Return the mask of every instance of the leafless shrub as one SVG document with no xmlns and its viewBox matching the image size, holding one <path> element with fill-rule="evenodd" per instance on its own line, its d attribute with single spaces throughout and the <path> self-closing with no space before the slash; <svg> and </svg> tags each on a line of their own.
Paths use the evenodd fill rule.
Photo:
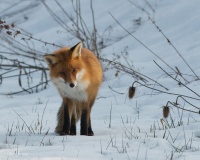
<svg viewBox="0 0 200 160">
<path fill-rule="evenodd" d="M 90 0 L 90 9 L 92 17 L 92 29 L 89 29 L 89 27 L 82 16 L 81 9 L 82 11 L 81 4 L 81 0 L 71 1 L 72 8 L 74 9 L 75 17 L 71 16 L 71 14 L 66 11 L 58 0 L 55 0 L 55 1 L 57 5 L 60 9 L 64 16 L 64 18 L 62 18 L 52 9 L 50 7 L 44 0 L 42 2 L 46 8 L 47 10 L 57 23 L 65 30 L 73 36 L 80 40 L 83 44 L 83 46 L 90 49 L 95 52 L 98 58 L 100 57 L 100 50 L 101 50 L 103 45 L 99 45 L 103 43 L 101 40 L 100 36 L 98 35 L 96 26 L 95 22 L 95 18 L 93 6 L 93 2 L 94 1 Z M 62 19 L 66 19 L 70 21 L 71 23 L 71 25 L 66 24 L 66 22 Z"/>
<path fill-rule="evenodd" d="M 14 22 L 9 25 L 4 21 L 0 21 L 1 26 L 0 28 L 1 33 L 0 35 L 2 40 L 4 40 L 10 47 L 8 45 L 0 44 L 3 47 L 9 50 L 11 52 L 4 52 L 0 59 L 1 60 L 0 64 L 2 69 L 0 73 L 0 83 L 2 84 L 6 78 L 15 78 L 21 90 L 16 92 L 8 93 L 1 93 L 4 94 L 31 93 L 41 90 L 45 89 L 48 84 L 48 79 L 46 75 L 46 71 L 49 70 L 43 66 L 43 60 L 40 55 L 44 54 L 43 52 L 37 51 L 29 46 L 28 41 L 36 41 L 53 46 L 62 47 L 62 46 L 54 44 L 55 43 L 46 42 L 20 30 L 16 30 Z M 89 5 L 91 13 L 92 21 L 91 19 L 92 24 L 87 24 L 84 19 L 82 15 L 81 0 L 71 1 L 71 5 L 73 9 L 75 14 L 68 13 L 58 0 L 54 0 L 56 4 L 64 16 L 64 18 L 59 16 L 53 9 L 51 9 L 47 2 L 48 1 L 41 1 L 51 15 L 58 24 L 65 30 L 73 36 L 82 41 L 85 47 L 95 52 L 98 58 L 105 63 L 112 66 L 118 70 L 129 74 L 138 80 L 145 82 L 151 78 L 141 74 L 133 69 L 133 67 L 127 59 L 126 54 L 121 55 L 126 61 L 127 65 L 122 64 L 116 60 L 112 61 L 109 60 L 100 55 L 100 50 L 105 47 L 105 40 L 97 31 L 95 20 L 95 15 L 93 7 L 93 1 L 91 0 Z M 41 79 L 35 83 L 32 82 L 36 80 L 32 76 L 37 73 L 41 74 Z M 108 26 L 102 34 L 105 35 L 105 32 L 109 32 L 109 36 L 112 30 L 112 26 Z M 27 45 L 22 44 L 14 38 L 21 36 L 21 38 Z M 137 25 L 141 25 L 141 20 L 139 17 L 135 22 Z M 68 19 L 70 23 L 66 23 L 63 19 Z M 22 61 L 19 57 L 23 57 Z M 15 57 L 9 58 L 15 55 Z"/>
<path fill-rule="evenodd" d="M 47 72 L 48 69 L 43 66 L 43 61 L 42 57 L 29 48 L 23 45 L 15 40 L 15 37 L 21 35 L 21 31 L 17 30 L 15 30 L 15 25 L 14 23 L 10 24 L 8 24 L 4 21 L 0 20 L 0 35 L 1 39 L 8 43 L 10 47 L 5 46 L 7 45 L 0 44 L 3 47 L 9 50 L 10 51 L 5 52 L 1 52 L 0 57 L 0 83 L 1 85 L 9 79 L 14 79 L 12 80 L 18 82 L 18 85 L 21 89 L 18 91 L 2 93 L 2 91 L 0 94 L 9 95 L 17 94 L 22 93 L 33 93 L 38 92 L 41 90 L 46 89 L 47 86 L 49 81 L 48 79 Z M 41 75 L 39 79 L 35 80 L 34 76 L 39 73 Z"/>
</svg>

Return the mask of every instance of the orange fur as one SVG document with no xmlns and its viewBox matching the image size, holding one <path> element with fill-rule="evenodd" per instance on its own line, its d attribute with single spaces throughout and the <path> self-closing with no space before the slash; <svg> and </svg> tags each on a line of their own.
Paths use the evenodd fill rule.
<svg viewBox="0 0 200 160">
<path fill-rule="evenodd" d="M 78 44 L 71 48 L 66 47 L 60 49 L 56 51 L 52 54 L 44 55 L 44 57 L 49 66 L 50 70 L 50 77 L 53 82 L 57 88 L 63 100 L 62 104 L 58 112 L 58 123 L 55 132 L 61 134 L 59 135 L 66 134 L 72 134 L 72 135 L 76 134 L 75 127 L 76 129 L 76 123 L 79 118 L 81 119 L 81 135 L 94 135 L 91 126 L 91 121 L 90 114 L 92 107 L 97 95 L 97 93 L 102 81 L 102 69 L 100 63 L 96 57 L 93 52 L 85 48 L 82 48 L 82 44 L 78 42 Z"/>
</svg>

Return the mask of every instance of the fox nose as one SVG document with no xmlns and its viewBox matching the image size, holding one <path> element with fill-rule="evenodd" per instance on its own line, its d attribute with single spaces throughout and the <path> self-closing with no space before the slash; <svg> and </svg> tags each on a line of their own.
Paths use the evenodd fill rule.
<svg viewBox="0 0 200 160">
<path fill-rule="evenodd" d="M 72 83 L 71 83 L 68 85 L 72 88 L 74 88 L 75 85 Z"/>
</svg>

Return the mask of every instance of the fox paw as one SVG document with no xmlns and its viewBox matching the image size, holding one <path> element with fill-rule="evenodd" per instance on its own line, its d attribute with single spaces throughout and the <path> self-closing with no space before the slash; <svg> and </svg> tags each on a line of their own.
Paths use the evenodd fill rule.
<svg viewBox="0 0 200 160">
<path fill-rule="evenodd" d="M 94 132 L 92 131 L 90 132 L 88 132 L 88 136 L 94 136 Z"/>
<path fill-rule="evenodd" d="M 70 132 L 70 135 L 76 135 L 76 132 Z"/>
<path fill-rule="evenodd" d="M 69 135 L 69 132 L 65 131 L 63 131 L 59 134 L 62 136 L 67 135 Z"/>
</svg>

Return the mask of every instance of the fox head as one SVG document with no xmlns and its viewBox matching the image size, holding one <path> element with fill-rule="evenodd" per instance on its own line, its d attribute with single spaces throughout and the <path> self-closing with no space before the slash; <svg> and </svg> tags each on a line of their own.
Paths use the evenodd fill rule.
<svg viewBox="0 0 200 160">
<path fill-rule="evenodd" d="M 44 58 L 48 65 L 50 70 L 50 76 L 55 85 L 62 90 L 62 85 L 68 88 L 73 88 L 77 86 L 77 85 L 82 79 L 85 73 L 84 65 L 82 61 L 81 60 L 81 54 L 82 44 L 81 42 L 71 48 L 67 48 L 67 47 L 59 49 L 52 54 L 50 54 L 44 55 Z"/>
</svg>

